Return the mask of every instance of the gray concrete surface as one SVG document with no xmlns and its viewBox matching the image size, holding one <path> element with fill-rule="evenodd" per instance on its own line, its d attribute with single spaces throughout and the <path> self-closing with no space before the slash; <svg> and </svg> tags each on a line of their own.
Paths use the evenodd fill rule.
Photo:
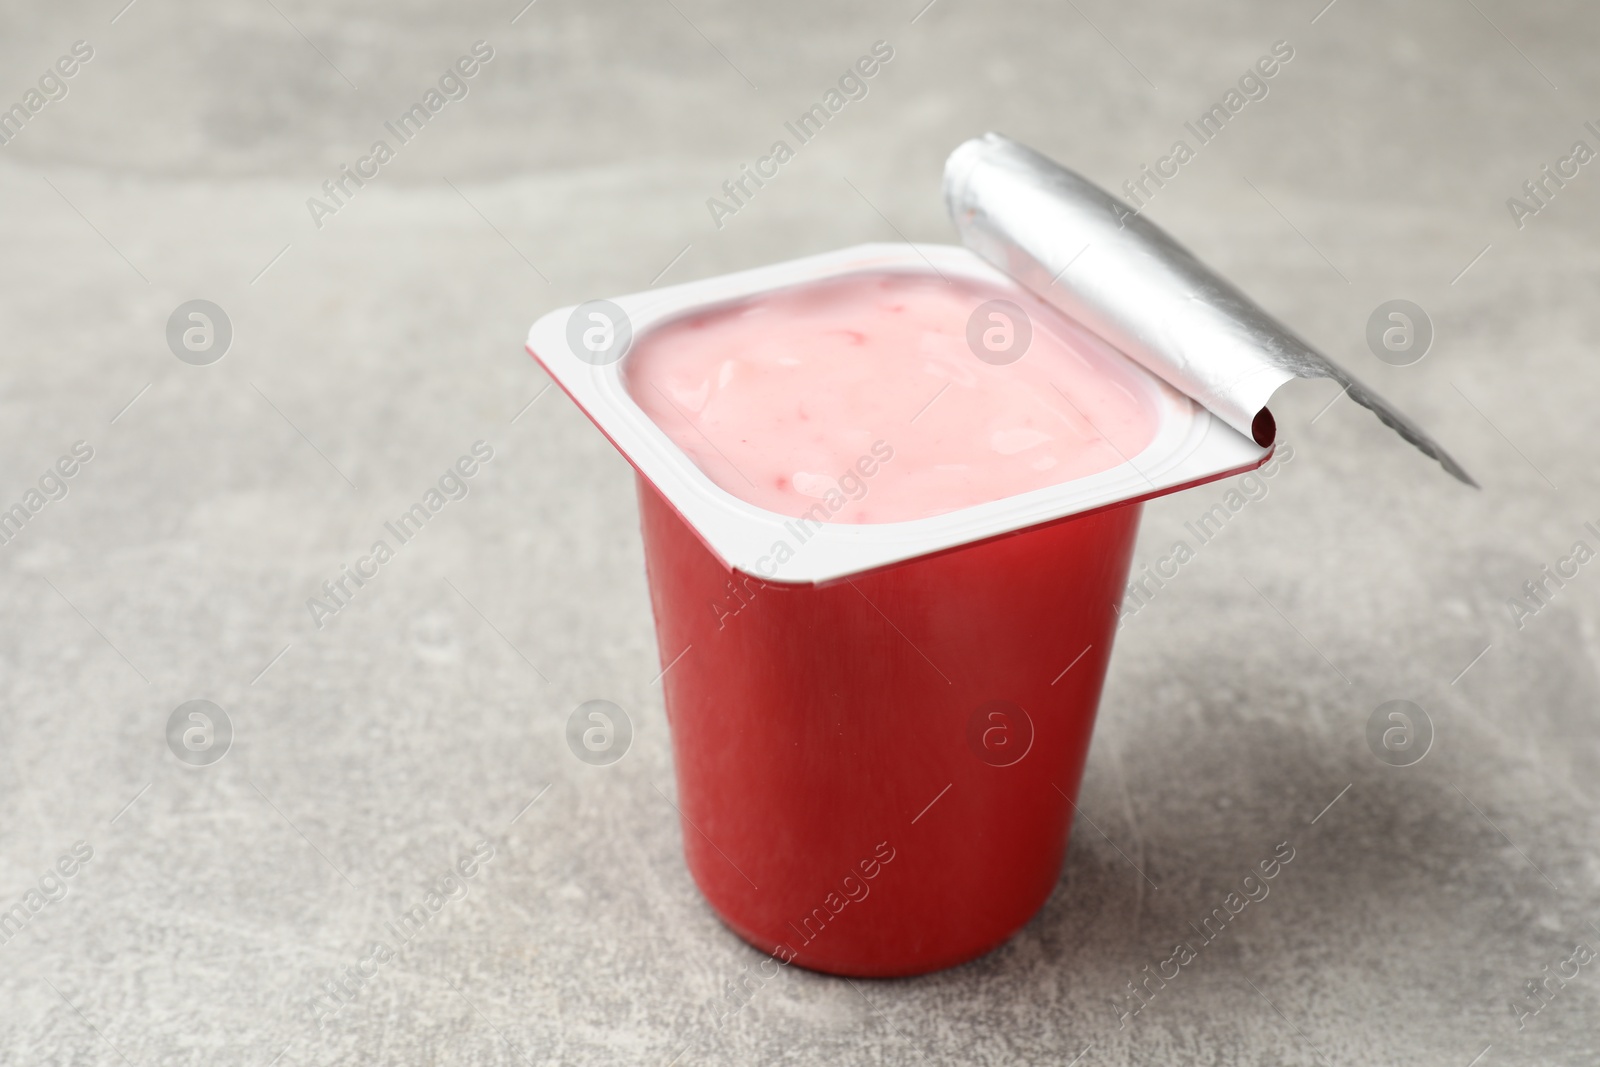
<svg viewBox="0 0 1600 1067">
<path fill-rule="evenodd" d="M 1167 2 L 738 5 L 717 0 L 431 4 L 75 2 L 0 9 L 0 102 L 10 106 L 79 39 L 95 54 L 0 152 L 0 504 L 10 508 L 78 440 L 94 455 L 0 553 L 0 907 L 23 902 L 28 924 L 0 947 L 0 1063 L 11 1064 L 1357 1064 L 1592 1064 L 1600 1060 L 1600 962 L 1586 966 L 1518 1025 L 1525 984 L 1600 939 L 1600 563 L 1590 563 L 1519 627 L 1507 603 L 1600 523 L 1595 436 L 1599 163 L 1585 166 L 1519 229 L 1505 202 L 1600 120 L 1599 16 L 1580 3 L 1255 1 L 1216 10 Z M 682 866 L 668 743 L 628 468 L 520 351 L 535 316 L 561 304 L 869 240 L 950 241 L 937 175 L 950 146 L 989 127 L 1028 141 L 1115 188 L 1157 157 L 1279 39 L 1295 58 L 1152 202 L 1151 215 L 1437 433 L 1484 483 L 1465 491 L 1322 383 L 1290 388 L 1275 407 L 1295 457 L 1121 632 L 1063 879 L 1038 919 L 987 959 L 918 980 L 850 983 L 790 969 L 720 1026 L 725 985 L 759 957 L 716 922 Z M 869 90 L 719 231 L 704 201 L 879 38 L 896 52 Z M 470 487 L 323 628 L 312 628 L 304 602 L 478 439 L 496 451 Z M 410 145 L 318 230 L 305 202 L 479 39 L 495 57 Z M 1114 1000 L 1282 840 L 1297 852 L 1269 897 L 1125 1025 Z M 312 1000 L 480 840 L 495 852 L 455 899 L 330 1018 Z M 570 709 L 599 696 L 629 709 L 637 739 L 614 767 L 584 766 L 562 741 Z M 1438 337 L 1421 363 L 1391 368 L 1366 350 L 1368 314 L 1398 296 L 1429 311 Z M 221 763 L 190 769 L 166 747 L 168 715 L 191 698 L 226 708 L 236 735 Z M 1426 708 L 1436 739 L 1420 764 L 1385 766 L 1366 742 L 1368 718 L 1391 698 Z M 193 297 L 220 304 L 234 328 L 225 359 L 191 367 L 167 350 L 167 316 Z M 1136 558 L 1153 563 L 1224 490 L 1216 485 L 1152 505 Z M 92 857 L 59 882 L 48 874 L 77 841 Z M 40 883 L 60 900 L 26 911 Z"/>
</svg>

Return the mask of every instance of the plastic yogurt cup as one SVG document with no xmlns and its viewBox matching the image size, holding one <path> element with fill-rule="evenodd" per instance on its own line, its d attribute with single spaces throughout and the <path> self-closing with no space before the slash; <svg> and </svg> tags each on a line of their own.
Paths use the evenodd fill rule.
<svg viewBox="0 0 1600 1067">
<path fill-rule="evenodd" d="M 1038 911 L 1058 879 L 1144 500 L 1259 467 L 1272 454 L 961 247 L 870 245 L 547 313 L 532 327 L 526 347 L 635 468 L 688 867 L 708 901 L 735 933 L 782 961 L 849 976 L 902 976 L 954 965 L 998 946 Z M 952 337 L 950 301 L 969 303 L 971 329 Z M 892 323 L 881 294 L 917 321 Z M 1032 338 L 1013 359 L 1006 330 Z M 860 374 L 846 347 L 880 364 Z M 949 390 L 917 412 L 943 381 Z"/>
</svg>

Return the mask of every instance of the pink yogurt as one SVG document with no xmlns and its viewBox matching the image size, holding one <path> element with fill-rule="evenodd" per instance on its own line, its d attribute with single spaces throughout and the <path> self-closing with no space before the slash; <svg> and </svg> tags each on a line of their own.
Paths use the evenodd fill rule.
<svg viewBox="0 0 1600 1067">
<path fill-rule="evenodd" d="M 931 275 L 887 272 L 855 275 L 781 290 L 672 320 L 637 338 L 622 367 L 627 390 L 637 404 L 715 484 L 742 500 L 785 516 L 826 515 L 832 522 L 864 524 L 917 520 L 1100 473 L 1137 456 L 1155 437 L 1159 415 L 1149 385 L 1115 354 L 1081 342 L 1060 314 L 1014 289 Z M 1006 299 L 1026 310 L 1033 337 L 1021 359 L 1001 365 L 978 359 L 968 340 L 969 321 L 982 303 Z"/>
</svg>

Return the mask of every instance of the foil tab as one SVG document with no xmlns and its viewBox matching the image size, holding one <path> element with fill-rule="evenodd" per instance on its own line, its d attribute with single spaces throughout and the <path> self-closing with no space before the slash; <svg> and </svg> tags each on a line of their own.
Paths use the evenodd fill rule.
<svg viewBox="0 0 1600 1067">
<path fill-rule="evenodd" d="M 1463 483 L 1477 485 L 1464 469 L 1416 424 L 1300 338 L 1153 223 L 1092 182 L 1010 138 L 992 132 L 961 144 L 947 159 L 943 189 L 950 214 L 965 246 L 1264 447 L 1274 440 L 1275 426 L 1266 406 L 1277 389 L 1293 378 L 1327 377 L 1341 383 L 1348 395 Z"/>
</svg>

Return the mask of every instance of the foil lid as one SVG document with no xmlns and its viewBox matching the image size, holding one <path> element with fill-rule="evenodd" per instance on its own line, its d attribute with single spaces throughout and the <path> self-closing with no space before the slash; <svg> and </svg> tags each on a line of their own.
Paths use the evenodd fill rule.
<svg viewBox="0 0 1600 1067">
<path fill-rule="evenodd" d="M 1280 386 L 1294 378 L 1328 377 L 1342 384 L 1348 395 L 1463 483 L 1478 485 L 1452 457 L 1417 425 L 1299 337 L 1147 219 L 1092 182 L 1016 141 L 992 132 L 961 144 L 948 158 L 943 178 L 948 210 L 966 246 L 1265 448 L 1274 441 L 1275 425 L 1266 405 Z"/>
</svg>

